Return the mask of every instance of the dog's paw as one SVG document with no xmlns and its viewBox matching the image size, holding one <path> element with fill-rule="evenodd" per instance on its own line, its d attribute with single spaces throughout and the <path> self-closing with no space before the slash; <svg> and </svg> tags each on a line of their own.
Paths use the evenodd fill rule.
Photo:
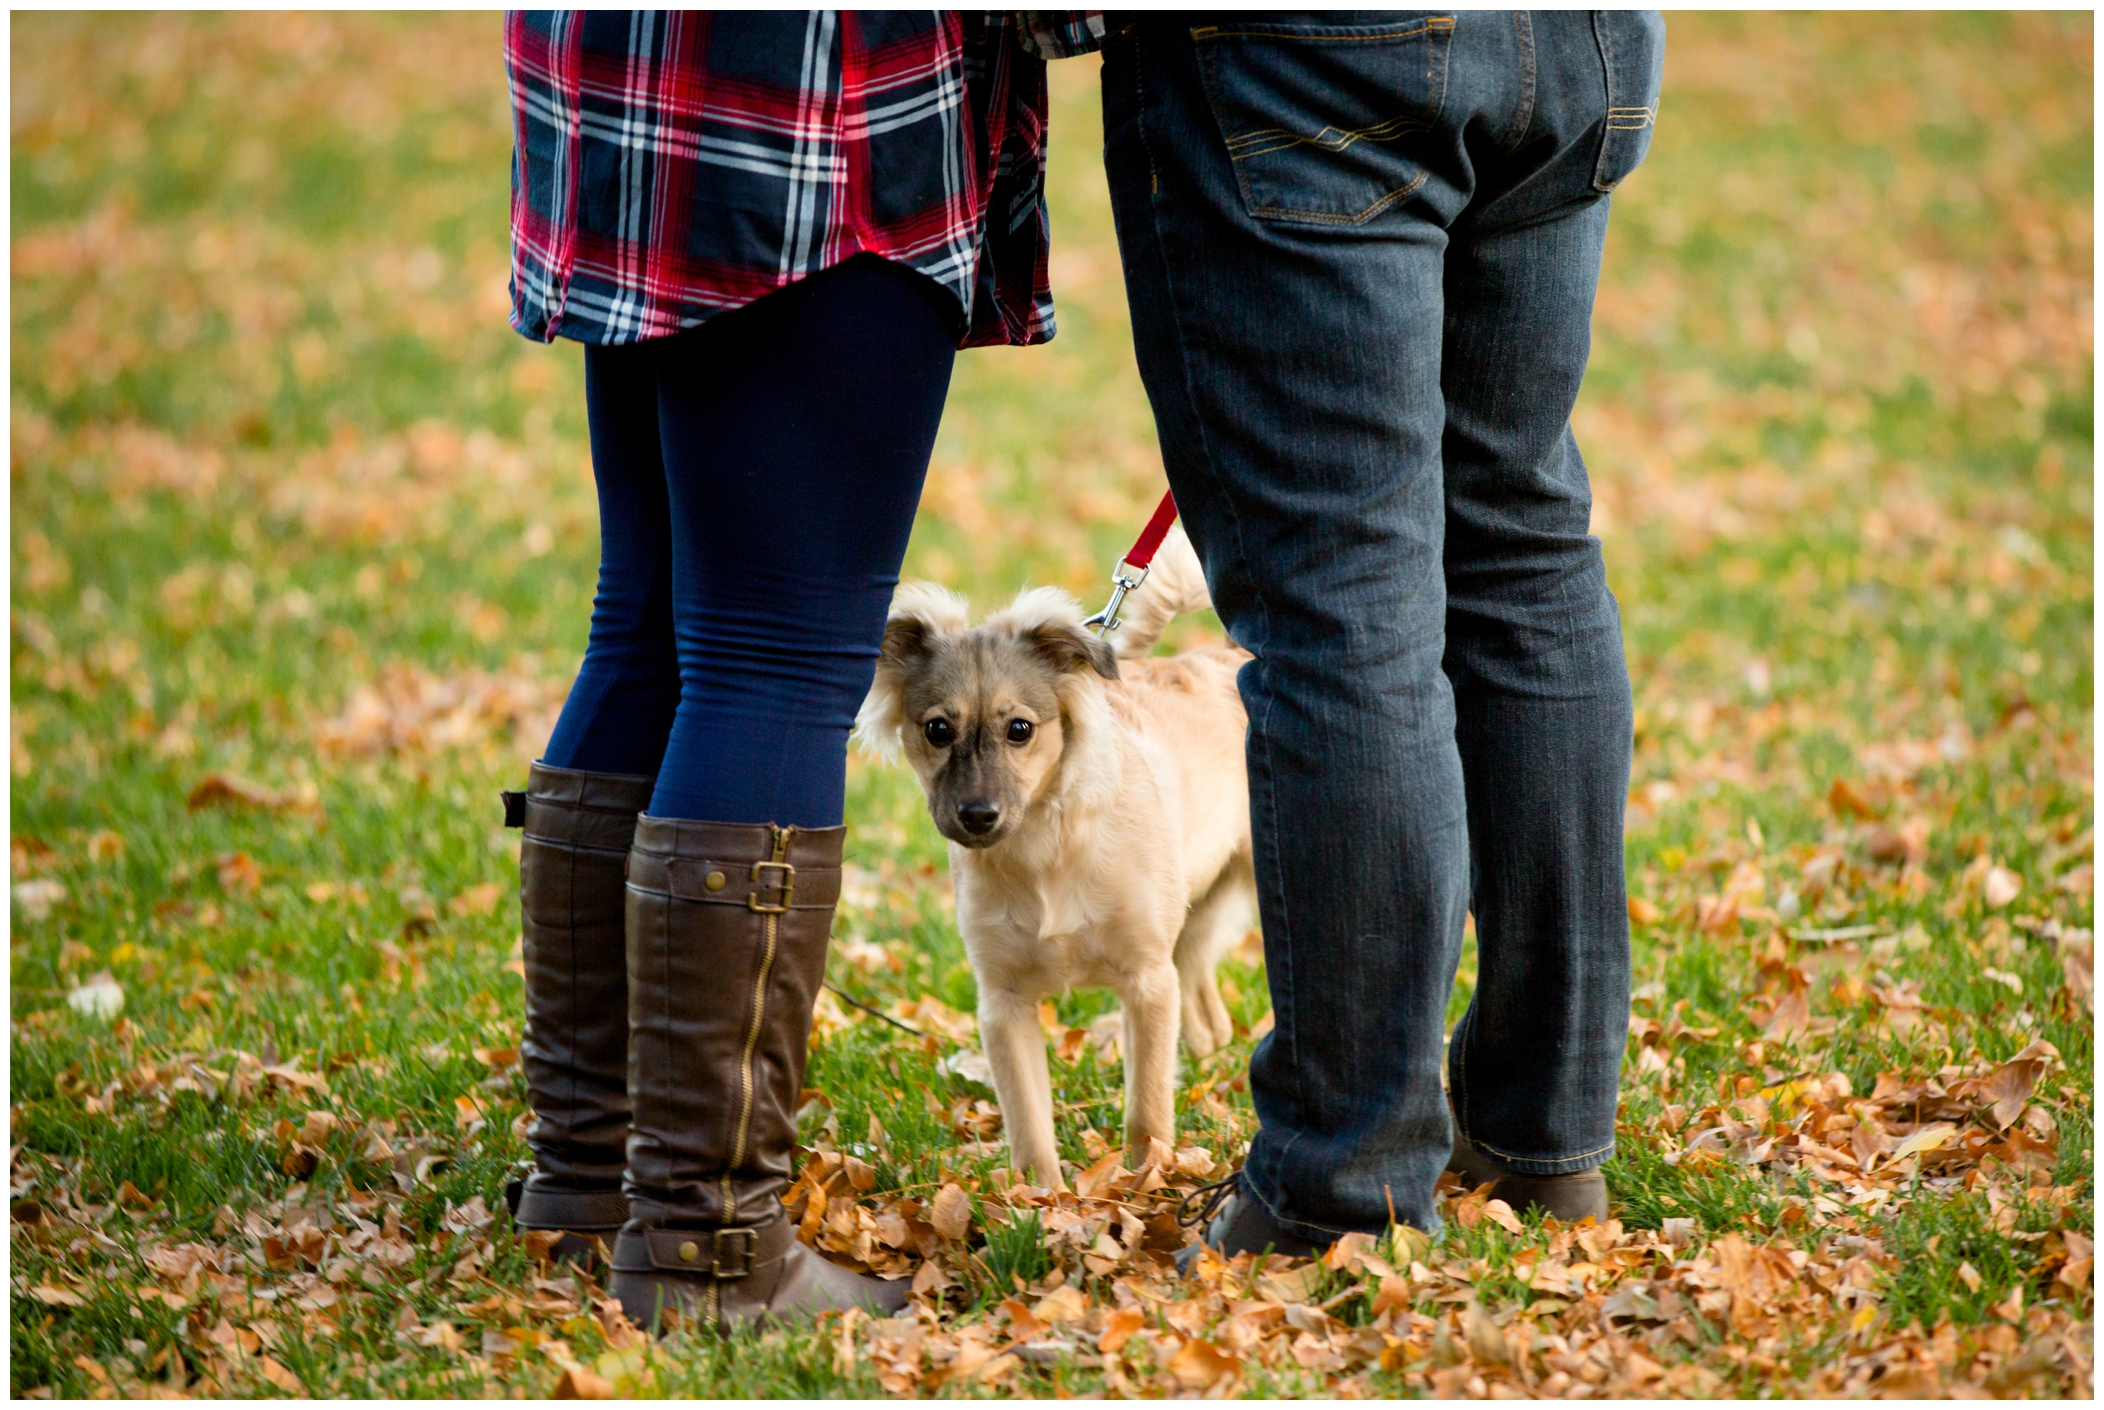
<svg viewBox="0 0 2104 1410">
<path fill-rule="evenodd" d="M 1232 1032 L 1221 1034 L 1215 1031 L 1211 1016 L 1200 1006 L 1194 1006 L 1195 1011 L 1188 1011 L 1184 1014 L 1181 1035 L 1184 1044 L 1194 1058 L 1201 1059 L 1208 1057 L 1232 1039 Z"/>
</svg>

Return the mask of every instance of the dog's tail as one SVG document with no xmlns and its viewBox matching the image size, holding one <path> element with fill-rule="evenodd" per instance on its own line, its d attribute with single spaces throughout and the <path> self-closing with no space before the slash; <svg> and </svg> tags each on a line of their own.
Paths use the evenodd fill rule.
<svg viewBox="0 0 2104 1410">
<path fill-rule="evenodd" d="M 1154 557 L 1142 587 L 1127 598 L 1120 611 L 1122 626 L 1106 635 L 1116 656 L 1122 659 L 1142 659 L 1151 653 L 1168 623 L 1179 614 L 1211 608 L 1212 603 L 1200 563 L 1181 523 L 1173 525 Z"/>
</svg>

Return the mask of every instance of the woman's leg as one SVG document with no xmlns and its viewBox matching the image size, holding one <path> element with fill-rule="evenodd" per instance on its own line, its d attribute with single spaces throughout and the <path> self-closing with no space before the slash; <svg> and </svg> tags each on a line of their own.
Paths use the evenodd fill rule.
<svg viewBox="0 0 2104 1410">
<path fill-rule="evenodd" d="M 810 1022 L 841 877 L 845 751 L 852 718 L 866 693 L 947 388 L 955 337 L 947 296 L 920 276 L 872 259 L 856 259 L 665 343 L 659 365 L 659 420 L 672 529 L 673 607 L 682 676 L 681 699 L 649 814 L 639 822 L 628 866 L 631 1130 L 626 1184 L 631 1216 L 616 1245 L 611 1291 L 646 1324 L 667 1305 L 716 1326 L 861 1304 L 883 1313 L 904 1305 L 905 1287 L 850 1274 L 799 1244 L 779 1201 L 789 1175 Z"/>
<path fill-rule="evenodd" d="M 520 855 L 522 932 L 527 1016 L 522 1049 L 534 1122 L 527 1135 L 536 1169 L 507 1191 L 514 1216 L 522 1227 L 570 1231 L 559 1252 L 584 1254 L 593 1235 L 610 1241 L 629 1214 L 621 1188 L 630 1116 L 627 1076 L 629 994 L 625 944 L 625 872 L 638 816 L 647 806 L 678 698 L 677 658 L 671 623 L 671 571 L 665 481 L 659 449 L 654 354 L 648 347 L 588 348 L 586 372 L 593 459 L 601 510 L 602 562 L 588 651 L 554 733 L 511 820 L 524 828 Z"/>
<path fill-rule="evenodd" d="M 934 283 L 901 267 L 864 255 L 665 343 L 660 367 L 658 421 L 669 489 L 673 607 L 679 651 L 680 699 L 650 812 L 657 817 L 823 828 L 842 822 L 847 734 L 873 676 L 877 650 L 941 414 L 954 354 L 953 304 Z"/>
<path fill-rule="evenodd" d="M 665 471 L 659 443 L 657 360 L 659 344 L 586 348 L 586 388 L 592 457 L 600 510 L 602 555 L 588 648 L 542 759 L 555 768 L 644 776 L 656 775 L 679 700 L 679 674 L 671 611 L 672 565 Z"/>
</svg>

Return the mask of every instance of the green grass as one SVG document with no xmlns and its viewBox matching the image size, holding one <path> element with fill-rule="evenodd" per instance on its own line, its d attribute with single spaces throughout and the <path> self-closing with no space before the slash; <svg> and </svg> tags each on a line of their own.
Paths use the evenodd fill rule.
<svg viewBox="0 0 2104 1410">
<path fill-rule="evenodd" d="M 192 1241 L 222 1247 L 249 1212 L 392 1206 L 416 1253 L 274 1323 L 273 1358 L 314 1395 L 547 1393 L 548 1359 L 484 1353 L 512 1314 L 465 1310 L 506 1289 L 530 1298 L 533 1264 L 499 1226 L 472 1276 L 437 1236 L 472 1198 L 491 1206 L 520 1158 L 518 1076 L 475 1055 L 517 1045 L 515 850 L 494 795 L 524 775 L 583 646 L 597 549 L 577 348 L 530 346 L 504 328 L 507 120 L 495 17 L 51 15 L 20 18 L 14 58 L 11 727 L 14 882 L 64 887 L 46 916 L 17 899 L 10 950 L 13 1192 L 51 1215 L 12 1230 L 11 1392 L 74 1396 L 210 1366 L 219 1314 L 142 1295 L 141 1250 Z M 1639 704 L 1628 852 L 1641 1015 L 1709 1030 L 1672 1044 L 1670 1090 L 1630 1069 L 1611 1184 L 1629 1229 L 1695 1219 L 1697 1240 L 1869 1240 L 1884 1250 L 1876 1337 L 1949 1325 L 1986 1338 L 2009 1294 L 2086 1329 L 2089 1297 L 2052 1277 L 2065 1234 L 2093 1232 L 2092 1012 L 2067 990 L 2062 955 L 2093 927 L 2090 30 L 2085 16 L 1674 17 L 1654 154 L 1616 198 L 1591 370 L 1577 416 Z M 1109 230 L 1093 60 L 1054 67 L 1052 195 L 1059 339 L 961 356 L 907 567 L 991 604 L 1028 582 L 1093 596 L 1162 485 Z M 1837 1069 L 1861 1099 L 1880 1077 L 2004 1060 L 2042 1037 L 2065 1059 L 2038 1087 L 2057 1142 L 2048 1170 L 1988 1194 L 1918 1178 L 1860 1217 L 1807 1220 L 1820 1189 L 1801 1172 L 1669 1161 L 1660 1115 Z M 849 772 L 850 860 L 867 881 L 836 929 L 891 956 L 872 968 L 836 955 L 832 977 L 872 1001 L 974 1001 L 936 836 L 909 777 L 856 761 Z M 978 1175 L 983 1208 L 997 1156 L 961 1157 L 951 1114 L 991 1095 L 891 1028 L 863 1021 L 826 1038 L 811 1062 L 842 1148 L 877 1167 L 879 1195 Z M 840 1368 L 822 1331 L 731 1344 L 682 1338 L 634 1384 L 704 1395 L 876 1395 L 868 1359 Z M 1724 1393 L 1806 1393 L 1855 1340 L 1799 1328 L 1767 1348 L 1713 1317 L 1672 1353 L 1710 1368 Z M 1244 1041 L 1184 1079 L 1183 1138 L 1236 1157 L 1251 1131 Z M 1088 1051 L 1054 1067 L 1062 1155 L 1084 1164 L 1119 1129 L 1120 1074 Z M 1437 1258 L 1482 1262 L 1476 1293 L 1497 1310 L 1536 1300 L 1510 1269 L 1549 1235 L 1452 1224 Z M 327 1077 L 326 1095 L 265 1083 L 248 1095 L 169 1090 L 175 1053 L 230 1071 L 234 1049 Z M 1026 1222 L 992 1234 L 962 1322 L 1043 1253 Z M 1823 1032 L 1793 1044 L 1762 1038 L 1755 1013 L 1798 966 Z M 317 812 L 184 804 L 213 772 L 315 798 Z M 276 1125 L 314 1108 L 341 1120 L 298 1190 Z M 431 1164 L 407 1191 L 362 1145 L 380 1123 Z M 1774 926 L 1786 893 L 1815 927 L 1875 926 L 1857 941 L 1791 943 Z M 126 993 L 120 1022 L 75 1013 L 66 996 L 105 969 Z M 1244 1393 L 1335 1391 L 1336 1381 L 1252 1364 Z M 1015 1387 L 1098 1389 L 1095 1370 L 1025 1366 Z M 1912 983 L 1926 1021 L 1895 1032 L 1874 996 Z M 1230 963 L 1238 1020 L 1265 1013 L 1262 971 Z M 605 1339 L 584 1313 L 544 1328 L 589 1360 Z M 1361 1390 L 1421 1393 L 1416 1362 L 1363 1372 Z M 402 1318 L 459 1325 L 464 1351 L 404 1340 Z M 1878 830 L 1927 829 L 1918 862 L 1880 860 Z M 473 708 L 417 716 L 406 669 Z M 360 689 L 380 692 L 396 737 L 356 734 Z M 1088 991 L 1057 1000 L 1060 1023 L 1085 1028 L 1111 1001 Z M 2013 901 L 1986 904 L 1987 863 L 2022 878 Z M 1703 929 L 1704 907 L 1738 887 L 1742 918 Z M 1218 638 L 1209 617 L 1177 624 L 1173 644 Z M 230 1393 L 282 1392 L 245 1368 Z"/>
</svg>

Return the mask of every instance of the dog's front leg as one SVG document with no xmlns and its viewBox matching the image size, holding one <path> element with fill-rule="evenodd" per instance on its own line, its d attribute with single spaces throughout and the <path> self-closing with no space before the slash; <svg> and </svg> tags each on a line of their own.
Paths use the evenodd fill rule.
<svg viewBox="0 0 2104 1410">
<path fill-rule="evenodd" d="M 1121 991 L 1126 1087 L 1126 1133 L 1129 1161 L 1145 1161 L 1150 1138 L 1175 1147 L 1174 1093 L 1176 1053 L 1179 1035 L 1179 984 L 1176 969 L 1166 962 L 1134 977 Z"/>
<path fill-rule="evenodd" d="M 978 1019 L 1010 1147 L 1012 1165 L 1043 1188 L 1064 1189 L 1057 1152 L 1046 1046 L 1034 999 L 1011 991 L 983 988 L 978 1007 Z"/>
</svg>

